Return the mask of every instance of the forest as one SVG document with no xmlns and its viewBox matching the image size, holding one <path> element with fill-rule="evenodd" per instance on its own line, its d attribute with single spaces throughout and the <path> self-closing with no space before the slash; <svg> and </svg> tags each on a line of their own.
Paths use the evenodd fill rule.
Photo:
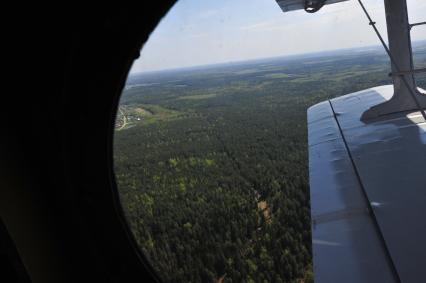
<svg viewBox="0 0 426 283">
<path fill-rule="evenodd" d="M 346 50 L 299 56 L 267 59 L 229 64 L 130 75 L 123 92 L 117 117 L 114 144 L 114 158 L 116 177 L 121 200 L 129 224 L 141 249 L 154 268 L 165 282 L 313 282 L 310 224 L 306 111 L 308 107 L 324 100 L 372 87 L 391 83 L 389 60 L 381 49 L 373 48 Z M 416 46 L 415 59 L 423 68 L 426 64 L 426 43 Z M 426 77 L 418 77 L 419 86 L 426 86 Z"/>
</svg>

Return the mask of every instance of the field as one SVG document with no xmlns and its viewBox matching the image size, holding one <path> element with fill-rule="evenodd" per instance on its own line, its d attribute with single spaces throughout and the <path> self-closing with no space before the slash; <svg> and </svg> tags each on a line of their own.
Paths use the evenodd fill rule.
<svg viewBox="0 0 426 283">
<path fill-rule="evenodd" d="M 115 167 L 119 191 L 128 221 L 140 246 L 151 263 L 166 282 L 291 282 L 312 282 L 306 112 L 309 106 L 333 97 L 384 84 L 390 84 L 388 59 L 380 48 L 368 48 L 290 57 L 131 75 L 123 93 L 117 117 L 115 140 Z M 426 67 L 426 42 L 416 44 L 415 57 L 417 67 Z M 426 87 L 426 76 L 418 76 L 418 85 Z"/>
</svg>

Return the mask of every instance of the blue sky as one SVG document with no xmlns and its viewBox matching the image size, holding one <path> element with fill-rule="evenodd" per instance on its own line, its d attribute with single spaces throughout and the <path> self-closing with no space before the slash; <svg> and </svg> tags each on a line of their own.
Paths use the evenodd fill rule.
<svg viewBox="0 0 426 283">
<path fill-rule="evenodd" d="M 311 15 L 301 10 L 284 14 L 274 0 L 179 0 L 163 19 L 151 35 L 148 41 L 141 50 L 141 56 L 134 64 L 131 72 L 141 72 L 252 59 L 305 53 L 336 49 L 380 44 L 361 10 L 357 1 L 353 0 L 326 6 L 317 13 Z M 366 6 L 386 39 L 386 32 L 383 0 L 363 0 Z M 426 20 L 426 0 L 407 0 L 409 7 L 410 22 L 420 22 Z M 421 40 L 426 39 L 426 26 L 421 26 L 413 29 L 412 40 Z"/>
</svg>

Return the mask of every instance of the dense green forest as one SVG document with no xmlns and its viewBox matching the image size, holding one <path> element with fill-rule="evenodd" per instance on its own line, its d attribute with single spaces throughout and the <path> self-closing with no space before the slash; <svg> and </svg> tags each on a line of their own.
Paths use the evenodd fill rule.
<svg viewBox="0 0 426 283">
<path fill-rule="evenodd" d="M 352 50 L 294 57 L 270 59 L 190 69 L 131 75 L 122 96 L 116 124 L 115 145 L 115 167 L 119 191 L 128 221 L 140 246 L 153 266 L 166 282 L 312 282 L 306 112 L 308 107 L 323 100 L 379 85 L 389 84 L 389 61 L 380 49 L 371 48 L 367 50 Z M 426 49 L 417 46 L 416 60 L 426 66 Z M 420 78 L 418 83 L 426 85 L 426 78 Z"/>
</svg>

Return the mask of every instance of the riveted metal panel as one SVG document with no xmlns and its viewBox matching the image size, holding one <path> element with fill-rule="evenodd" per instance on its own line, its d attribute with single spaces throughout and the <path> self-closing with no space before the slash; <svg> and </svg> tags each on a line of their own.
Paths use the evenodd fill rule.
<svg viewBox="0 0 426 283">
<path fill-rule="evenodd" d="M 303 10 L 305 6 L 305 0 L 276 0 L 277 4 L 279 5 L 283 12 L 287 12 L 297 10 Z M 330 4 L 346 1 L 348 0 L 329 0 L 324 4 Z"/>
<path fill-rule="evenodd" d="M 309 159 L 313 254 L 315 282 L 396 282 L 379 234 L 369 210 L 368 200 L 363 196 L 361 185 L 358 179 L 334 115 L 331 104 L 327 101 L 311 107 L 308 111 L 309 145 Z"/>
<path fill-rule="evenodd" d="M 426 214 L 426 124 L 419 111 L 395 113 L 369 122 L 362 122 L 360 118 L 363 112 L 372 106 L 390 99 L 393 94 L 393 86 L 383 86 L 333 99 L 331 103 L 356 166 L 386 245 L 402 282 L 420 282 L 426 278 L 426 235 L 426 222 L 424 218 Z"/>
</svg>

